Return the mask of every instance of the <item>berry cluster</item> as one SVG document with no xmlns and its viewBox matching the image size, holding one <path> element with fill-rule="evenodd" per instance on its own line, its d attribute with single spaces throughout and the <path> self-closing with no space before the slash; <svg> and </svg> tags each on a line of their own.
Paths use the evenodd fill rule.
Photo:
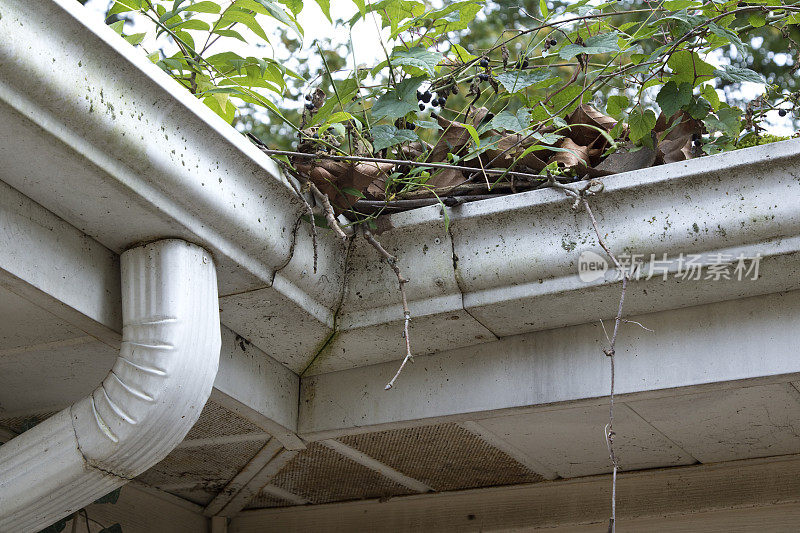
<svg viewBox="0 0 800 533">
<path fill-rule="evenodd" d="M 552 46 L 556 46 L 558 43 L 556 39 L 554 38 L 548 38 L 550 39 L 546 39 L 543 48 L 544 51 L 548 51 Z"/>
<path fill-rule="evenodd" d="M 443 92 L 437 93 L 437 97 L 435 99 L 429 89 L 424 92 L 417 91 L 416 95 L 420 111 L 424 111 L 426 108 L 426 104 L 430 103 L 431 107 L 443 107 L 446 105 L 447 99 Z"/>
</svg>

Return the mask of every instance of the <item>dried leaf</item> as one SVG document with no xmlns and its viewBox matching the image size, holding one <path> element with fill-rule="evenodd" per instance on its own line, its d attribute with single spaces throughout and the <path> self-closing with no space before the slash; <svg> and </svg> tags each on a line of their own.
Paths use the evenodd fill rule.
<svg viewBox="0 0 800 533">
<path fill-rule="evenodd" d="M 360 162 L 355 164 L 340 161 L 322 160 L 310 163 L 306 162 L 294 164 L 296 169 L 309 176 L 316 186 L 327 196 L 338 213 L 348 209 L 360 198 L 356 195 L 344 191 L 350 189 L 364 193 L 372 182 L 390 172 L 395 166 L 390 163 Z"/>
<path fill-rule="evenodd" d="M 627 151 L 633 145 L 629 145 L 610 155 L 602 162 L 595 167 L 596 170 L 613 174 L 632 171 L 653 166 L 656 159 L 656 151 L 647 147 L 642 147 L 635 151 Z"/>
<path fill-rule="evenodd" d="M 577 144 L 571 138 L 563 138 L 559 143 L 557 147 L 568 151 L 558 151 L 547 163 L 555 162 L 560 166 L 567 169 L 575 169 L 579 172 L 585 172 L 587 168 L 591 163 L 592 159 L 600 155 L 601 150 L 597 149 L 591 149 L 587 146 Z"/>
<path fill-rule="evenodd" d="M 574 126 L 570 128 L 568 135 L 579 145 L 599 147 L 605 144 L 602 142 L 598 145 L 595 144 L 598 138 L 603 136 L 593 128 L 581 126 L 581 124 L 587 124 L 604 130 L 609 131 L 615 126 L 617 121 L 613 118 L 599 111 L 590 105 L 586 104 L 581 104 L 566 119 L 567 123 Z"/>
<path fill-rule="evenodd" d="M 655 165 L 688 160 L 694 157 L 692 142 L 694 137 L 702 132 L 702 122 L 693 118 L 687 112 L 681 112 L 674 115 L 668 120 L 662 114 L 659 118 L 654 129 L 657 135 L 658 143 L 656 149 L 656 156 Z"/>
<path fill-rule="evenodd" d="M 448 152 L 457 155 L 462 152 L 471 140 L 471 136 L 469 132 L 464 126 L 457 122 L 448 120 L 438 115 L 437 114 L 436 119 L 438 123 L 443 130 L 441 137 L 431 151 L 427 161 L 432 162 L 441 162 L 446 161 Z"/>
</svg>

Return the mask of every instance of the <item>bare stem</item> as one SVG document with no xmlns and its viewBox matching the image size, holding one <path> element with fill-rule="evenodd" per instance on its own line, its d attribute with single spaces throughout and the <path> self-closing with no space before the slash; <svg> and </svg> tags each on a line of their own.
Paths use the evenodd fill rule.
<svg viewBox="0 0 800 533">
<path fill-rule="evenodd" d="M 328 198 L 327 194 L 321 192 L 313 182 L 309 180 L 308 185 L 315 194 L 319 196 L 322 202 L 325 216 L 331 229 L 343 240 L 347 240 L 347 234 L 342 229 L 338 223 L 334 210 Z"/>
<path fill-rule="evenodd" d="M 611 379 L 609 413 L 609 421 L 604 430 L 604 435 L 613 469 L 612 478 L 612 490 L 611 513 L 608 532 L 615 533 L 616 511 L 616 482 L 619 465 L 614 449 L 614 442 L 615 434 L 613 429 L 614 417 L 615 371 L 615 345 L 620 325 L 623 320 L 622 315 L 627 286 L 629 279 L 628 274 L 605 242 L 603 238 L 595 217 L 584 194 L 580 197 L 580 201 L 587 213 L 594 229 L 600 245 L 612 261 L 622 275 L 622 287 L 613 332 L 609 342 L 609 348 L 603 351 L 610 358 Z"/>
<path fill-rule="evenodd" d="M 402 276 L 398 266 L 396 257 L 387 252 L 375 238 L 369 230 L 365 229 L 363 231 L 365 238 L 387 262 L 396 274 L 401 294 L 403 308 L 404 322 L 403 336 L 405 340 L 406 350 L 406 354 L 400 366 L 395 374 L 385 387 L 385 391 L 391 389 L 407 363 L 414 360 L 411 350 L 409 332 L 409 325 L 411 316 L 407 301 L 405 289 L 405 284 L 410 281 Z"/>
</svg>

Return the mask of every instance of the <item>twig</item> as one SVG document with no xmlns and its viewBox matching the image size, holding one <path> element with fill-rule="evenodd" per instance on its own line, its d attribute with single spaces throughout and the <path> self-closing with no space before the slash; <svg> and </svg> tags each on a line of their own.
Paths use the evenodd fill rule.
<svg viewBox="0 0 800 533">
<path fill-rule="evenodd" d="M 609 342 L 609 348 L 602 351 L 610 360 L 611 383 L 610 388 L 609 420 L 604 429 L 604 436 L 613 469 L 612 477 L 611 516 L 609 520 L 608 533 L 615 533 L 616 511 L 616 483 L 619 464 L 613 445 L 615 434 L 613 429 L 614 417 L 615 371 L 615 346 L 621 322 L 629 275 L 605 242 L 596 219 L 586 197 L 602 191 L 602 183 L 596 180 L 591 180 L 581 188 L 558 183 L 553 177 L 549 176 L 548 186 L 562 189 L 569 196 L 576 198 L 572 208 L 576 209 L 583 206 L 590 220 L 600 245 L 622 275 L 622 287 L 613 331 L 610 339 L 601 319 L 601 325 Z M 593 184 L 600 184 L 599 189 Z"/>
<path fill-rule="evenodd" d="M 613 465 L 612 482 L 611 516 L 609 522 L 608 533 L 615 533 L 616 509 L 616 482 L 619 463 L 615 453 L 613 445 L 615 434 L 613 430 L 614 414 L 615 372 L 615 345 L 622 318 L 623 307 L 629 278 L 627 271 L 623 269 L 620 263 L 605 242 L 603 238 L 595 217 L 586 198 L 586 191 L 580 196 L 580 202 L 586 210 L 596 234 L 599 244 L 622 274 L 622 287 L 613 332 L 609 342 L 609 348 L 603 352 L 610 358 L 611 380 L 609 414 L 609 421 L 604 430 L 604 435 L 610 459 Z"/>
<path fill-rule="evenodd" d="M 410 311 L 408 307 L 405 285 L 409 280 L 403 277 L 397 265 L 397 261 L 396 257 L 388 253 L 374 237 L 369 230 L 365 229 L 363 231 L 365 239 L 370 243 L 387 262 L 396 274 L 401 294 L 404 318 L 404 325 L 403 336 L 405 340 L 406 350 L 406 354 L 400 366 L 395 374 L 385 387 L 385 391 L 391 389 L 405 366 L 409 361 L 413 361 L 413 356 L 411 350 L 409 334 L 409 324 L 411 317 Z"/>
<path fill-rule="evenodd" d="M 367 211 L 372 212 L 380 210 L 388 210 L 395 211 L 413 209 L 442 203 L 448 207 L 453 207 L 463 203 L 505 196 L 504 194 L 480 194 L 478 195 L 471 195 L 451 196 L 441 197 L 441 201 L 435 197 L 427 198 L 395 200 L 390 201 L 368 200 L 359 200 L 354 203 L 351 209 L 358 212 L 362 212 Z"/>
<path fill-rule="evenodd" d="M 325 154 L 309 153 L 281 150 L 274 150 L 259 146 L 262 151 L 268 155 L 282 155 L 300 158 L 313 159 L 326 159 L 336 161 L 354 161 L 384 163 L 388 163 L 401 165 L 459 170 L 469 172 L 474 172 L 479 169 L 472 167 L 442 163 L 428 162 L 422 162 L 406 160 L 367 157 L 354 155 L 340 156 Z M 542 179 L 541 175 L 529 173 L 509 171 L 504 169 L 486 169 L 485 173 L 495 175 L 513 175 L 517 177 L 533 179 Z"/>
<path fill-rule="evenodd" d="M 312 181 L 308 180 L 307 183 L 313 192 L 321 198 L 325 215 L 329 225 L 334 232 L 343 240 L 347 240 L 347 234 L 342 229 L 338 223 L 335 213 L 327 195 L 327 194 L 321 192 Z"/>
</svg>

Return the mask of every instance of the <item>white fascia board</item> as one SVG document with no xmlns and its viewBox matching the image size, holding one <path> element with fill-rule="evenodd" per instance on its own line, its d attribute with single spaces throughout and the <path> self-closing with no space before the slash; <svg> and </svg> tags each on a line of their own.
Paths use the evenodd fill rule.
<svg viewBox="0 0 800 533">
<path fill-rule="evenodd" d="M 135 243 L 173 236 L 200 244 L 213 253 L 218 266 L 220 294 L 224 296 L 272 286 L 275 310 L 293 308 L 321 332 L 317 335 L 323 339 L 330 334 L 335 306 L 340 299 L 343 246 L 329 232 L 319 231 L 320 270 L 314 274 L 308 254 L 292 259 L 295 224 L 305 209 L 270 159 L 108 27 L 90 22 L 86 9 L 71 0 L 17 1 L 3 2 L 0 32 L 6 36 L 0 51 L 0 179 L 117 253 Z M 310 233 L 301 226 L 294 248 L 309 248 Z"/>
<path fill-rule="evenodd" d="M 608 342 L 598 322 L 507 337 L 494 342 L 416 358 L 414 364 L 408 364 L 390 392 L 383 389 L 398 367 L 396 361 L 302 378 L 298 434 L 309 442 L 348 434 L 446 422 L 457 422 L 540 409 L 557 409 L 583 402 L 606 404 L 610 383 L 609 361 L 602 351 Z M 694 393 L 717 388 L 734 388 L 765 382 L 790 382 L 800 377 L 800 360 L 796 355 L 798 336 L 796 325 L 800 319 L 800 291 L 791 291 L 629 317 L 654 330 L 650 332 L 633 323 L 622 324 L 616 347 L 616 390 L 620 401 Z"/>
<path fill-rule="evenodd" d="M 416 355 L 489 342 L 496 338 L 612 318 L 617 308 L 621 284 L 603 279 L 587 284 L 578 277 L 578 258 L 584 250 L 606 257 L 585 212 L 571 210 L 572 201 L 561 190 L 545 189 L 464 204 L 447 210 L 450 228 L 447 232 L 439 205 L 389 216 L 377 238 L 396 256 L 402 273 L 412 281 L 406 285 L 412 317 L 412 349 Z M 800 278 L 794 275 L 800 266 L 800 146 L 800 140 L 792 140 L 616 175 L 604 179 L 605 190 L 589 200 L 606 242 L 616 254 L 643 254 L 646 271 L 652 255 L 658 261 L 666 254 L 671 270 L 666 281 L 659 278 L 632 282 L 625 304 L 626 313 L 640 314 L 800 288 Z M 356 243 L 349 262 L 344 301 L 337 319 L 339 332 L 305 375 L 309 376 L 399 359 L 403 356 L 400 296 L 394 274 L 365 243 Z M 675 278 L 681 255 L 687 260 L 693 254 L 755 257 L 760 253 L 759 279 L 687 281 Z"/>
</svg>

